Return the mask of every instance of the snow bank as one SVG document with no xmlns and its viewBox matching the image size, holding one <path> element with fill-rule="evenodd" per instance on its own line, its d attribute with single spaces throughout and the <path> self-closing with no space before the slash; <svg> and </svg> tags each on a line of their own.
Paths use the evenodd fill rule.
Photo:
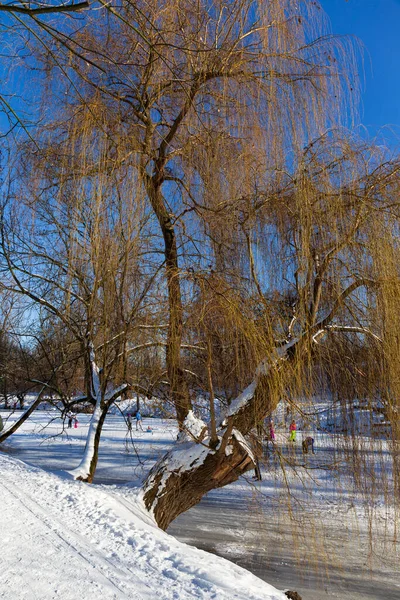
<svg viewBox="0 0 400 600">
<path fill-rule="evenodd" d="M 13 458 L 0 454 L 2 513 L 2 543 L 5 550 L 0 556 L 2 580 L 0 597 L 22 600 L 46 599 L 74 600 L 78 597 L 87 600 L 128 598 L 134 600 L 285 600 L 284 594 L 243 569 L 223 559 L 183 544 L 156 527 L 133 491 L 131 498 L 116 498 L 103 489 L 67 479 L 27 465 Z"/>
</svg>

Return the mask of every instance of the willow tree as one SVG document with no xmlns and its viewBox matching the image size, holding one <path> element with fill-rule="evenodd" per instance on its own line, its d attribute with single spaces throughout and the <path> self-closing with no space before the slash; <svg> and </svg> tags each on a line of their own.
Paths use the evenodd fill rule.
<svg viewBox="0 0 400 600">
<path fill-rule="evenodd" d="M 93 416 L 83 459 L 75 472 L 76 476 L 90 481 L 93 477 L 97 462 L 98 444 L 104 420 L 111 405 L 130 387 L 135 388 L 136 382 L 127 381 L 127 337 L 133 329 L 142 328 L 143 314 L 150 314 L 143 306 L 152 301 L 147 293 L 158 272 L 141 273 L 138 261 L 138 241 L 145 231 L 148 215 L 141 198 L 130 193 L 136 175 L 129 167 L 120 169 L 121 162 L 118 156 L 108 157 L 104 155 L 103 138 L 96 128 L 91 127 L 96 109 L 94 103 L 89 112 L 70 115 L 56 128 L 45 128 L 37 136 L 34 148 L 30 142 L 21 145 L 8 172 L 8 191 L 2 201 L 0 236 L 0 258 L 3 272 L 2 289 L 22 298 L 21 313 L 25 315 L 21 323 L 22 335 L 35 320 L 60 333 L 57 350 L 60 355 L 57 365 L 53 363 L 53 376 L 43 389 L 55 389 L 55 376 L 69 360 L 78 363 L 81 371 L 80 402 L 93 407 Z M 0 440 L 5 440 L 12 430 L 4 432 Z M 143 252 L 147 244 L 141 244 L 140 248 Z"/>
<path fill-rule="evenodd" d="M 288 0 L 170 1 L 101 3 L 103 9 L 87 15 L 85 20 L 56 31 L 50 21 L 39 23 L 48 38 L 40 39 L 36 61 L 43 61 L 48 82 L 46 92 L 61 100 L 46 119 L 58 124 L 67 104 L 69 113 L 90 115 L 91 128 L 102 136 L 102 155 L 107 159 L 91 166 L 93 170 L 119 172 L 135 197 L 140 197 L 151 223 L 139 243 L 145 246 L 151 238 L 155 261 L 143 263 L 143 273 L 163 272 L 159 315 L 168 315 L 165 358 L 169 400 L 174 404 L 180 432 L 176 448 L 157 463 L 144 484 L 143 502 L 163 528 L 211 489 L 231 483 L 255 463 L 246 437 L 260 420 L 272 412 L 288 389 L 294 398 L 308 390 L 307 371 L 312 367 L 315 346 L 323 344 L 333 335 L 355 340 L 366 337 L 371 345 L 384 343 L 382 315 L 394 313 L 397 215 L 392 203 L 397 184 L 397 163 L 384 161 L 373 149 L 363 148 L 345 132 L 333 131 L 351 117 L 358 98 L 357 59 L 351 42 L 330 36 L 319 5 L 310 1 L 295 3 Z M 211 426 L 193 415 L 191 398 L 192 376 L 202 379 L 211 402 Z M 218 419 L 213 408 L 213 397 L 225 387 L 230 389 L 225 415 Z M 382 279 L 380 266 L 391 251 L 391 271 Z M 386 250 L 375 243 L 378 230 L 388 238 Z M 230 378 L 221 372 L 228 363 Z M 127 171 L 136 174 L 132 179 L 124 178 Z"/>
</svg>

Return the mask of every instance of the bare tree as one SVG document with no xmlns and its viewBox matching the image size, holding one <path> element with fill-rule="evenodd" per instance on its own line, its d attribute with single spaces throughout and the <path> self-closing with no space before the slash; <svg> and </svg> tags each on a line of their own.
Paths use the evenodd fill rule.
<svg viewBox="0 0 400 600">
<path fill-rule="evenodd" d="M 79 119 L 72 121 L 71 142 L 67 152 L 61 153 L 54 141 L 32 155 L 29 149 L 23 149 L 17 169 L 10 172 L 9 191 L 2 208 L 1 249 L 3 267 L 7 273 L 2 282 L 3 289 L 22 297 L 36 320 L 40 319 L 53 331 L 61 328 L 66 343 L 61 343 L 62 337 L 58 334 L 59 365 L 65 365 L 74 352 L 80 358 L 83 374 L 82 394 L 94 409 L 85 455 L 76 476 L 91 480 L 95 470 L 101 429 L 110 405 L 135 382 L 120 381 L 126 374 L 127 336 L 144 312 L 143 303 L 148 300 L 146 292 L 158 273 L 139 275 L 137 257 L 137 241 L 148 219 L 139 198 L 125 193 L 127 180 L 110 168 L 108 158 L 100 167 L 101 149 L 96 143 L 92 152 L 93 137 L 88 131 L 89 123 Z M 53 364 L 51 345 L 47 344 L 47 363 Z"/>
</svg>

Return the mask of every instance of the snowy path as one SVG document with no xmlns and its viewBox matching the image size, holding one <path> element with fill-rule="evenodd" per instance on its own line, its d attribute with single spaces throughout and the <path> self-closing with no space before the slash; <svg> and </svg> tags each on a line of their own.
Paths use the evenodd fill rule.
<svg viewBox="0 0 400 600">
<path fill-rule="evenodd" d="M 0 454 L 1 542 L 0 568 L 1 574 L 0 598 L 19 600 L 93 600 L 113 600 L 125 598 L 132 600 L 195 600 L 284 600 L 284 595 L 248 572 L 224 560 L 184 545 L 155 527 L 142 511 L 134 493 L 131 499 L 117 500 L 103 490 L 53 475 Z"/>
<path fill-rule="evenodd" d="M 13 486 L 6 485 L 3 481 L 5 492 L 2 503 L 4 520 L 11 524 L 6 535 L 2 540 L 7 548 L 2 566 L 5 586 L 11 585 L 11 590 L 21 598 L 40 598 L 43 593 L 66 598 L 72 597 L 76 589 L 83 589 L 84 585 L 89 586 L 84 595 L 88 600 L 95 599 L 100 595 L 104 598 L 117 598 L 116 592 L 122 592 L 118 580 L 109 569 L 104 568 L 104 561 L 99 552 L 87 548 L 71 530 L 54 521 L 27 495 L 22 496 Z M 55 580 L 54 570 L 57 564 L 63 564 L 63 578 Z M 93 573 L 100 562 L 102 571 L 94 577 Z M 34 579 L 26 578 L 28 572 L 38 574 Z M 13 537 L 20 540 L 19 546 L 11 543 Z M 57 562 L 51 557 L 57 553 Z M 141 597 L 135 593 L 134 599 Z"/>
</svg>

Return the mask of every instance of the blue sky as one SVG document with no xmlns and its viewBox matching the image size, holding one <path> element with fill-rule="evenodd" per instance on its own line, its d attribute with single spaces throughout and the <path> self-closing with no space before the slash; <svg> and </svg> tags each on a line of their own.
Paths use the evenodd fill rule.
<svg viewBox="0 0 400 600">
<path fill-rule="evenodd" d="M 390 145 L 400 145 L 400 0 L 319 0 L 330 20 L 333 33 L 342 34 L 354 34 L 363 42 L 365 49 L 365 81 L 362 95 L 361 122 L 367 126 L 370 134 L 375 135 L 383 126 L 390 125 L 394 133 L 385 130 L 384 135 Z"/>
</svg>

